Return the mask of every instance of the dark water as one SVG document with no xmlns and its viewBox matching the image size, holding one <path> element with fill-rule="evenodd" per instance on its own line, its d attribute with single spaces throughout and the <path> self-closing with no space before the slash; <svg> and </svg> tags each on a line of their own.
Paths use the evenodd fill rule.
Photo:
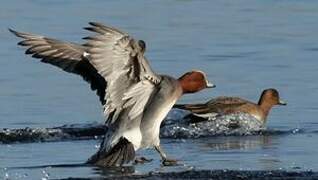
<svg viewBox="0 0 318 180">
<path fill-rule="evenodd" d="M 169 1 L 97 1 L 71 0 L 66 2 L 59 0 L 53 1 L 28 0 L 24 1 L 12 0 L 2 2 L 0 8 L 0 120 L 0 128 L 49 128 L 72 124 L 103 123 L 102 112 L 94 92 L 89 92 L 89 87 L 81 78 L 66 73 L 24 55 L 22 49 L 16 46 L 17 39 L 7 32 L 7 28 L 11 27 L 21 31 L 31 32 L 70 41 L 81 42 L 80 38 L 88 34 L 81 28 L 87 25 L 87 21 L 97 21 L 123 29 L 137 38 L 145 40 L 147 44 L 147 56 L 156 72 L 179 76 L 184 72 L 193 69 L 200 69 L 207 72 L 209 79 L 218 86 L 214 89 L 183 97 L 179 102 L 195 102 L 204 101 L 212 97 L 222 95 L 240 96 L 257 102 L 262 89 L 273 87 L 278 89 L 283 99 L 288 102 L 288 107 L 274 107 L 269 117 L 267 127 L 269 132 L 291 132 L 296 129 L 300 133 L 270 133 L 266 135 L 236 136 L 222 136 L 191 139 L 163 139 L 162 144 L 170 156 L 180 159 L 184 166 L 172 167 L 161 167 L 158 155 L 152 150 L 139 151 L 138 154 L 155 159 L 150 164 L 135 166 L 135 173 L 140 174 L 152 171 L 166 172 L 187 170 L 193 167 L 197 169 L 269 170 L 318 171 L 318 150 L 317 137 L 318 123 L 316 118 L 318 93 L 318 66 L 317 62 L 318 50 L 317 22 L 318 16 L 318 2 L 309 0 L 301 1 L 270 0 L 202 1 L 181 0 Z M 79 141 L 70 139 L 63 141 L 58 140 L 44 143 L 26 143 L 0 144 L 0 177 L 15 179 L 27 179 L 81 177 L 99 177 L 112 174 L 93 167 L 78 166 L 97 150 L 100 139 L 88 139 Z M 58 164 L 74 164 L 70 167 L 61 166 L 55 167 L 46 167 Z M 12 169 L 23 166 L 31 167 L 40 166 L 44 167 Z"/>
</svg>

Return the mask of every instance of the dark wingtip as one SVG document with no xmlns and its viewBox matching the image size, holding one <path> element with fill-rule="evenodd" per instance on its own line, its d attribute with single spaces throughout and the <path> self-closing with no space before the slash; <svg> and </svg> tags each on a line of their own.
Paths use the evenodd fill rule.
<svg viewBox="0 0 318 180">
<path fill-rule="evenodd" d="M 84 27 L 83 29 L 90 31 L 94 31 L 94 28 L 92 27 Z"/>
<path fill-rule="evenodd" d="M 25 43 L 25 41 L 21 41 L 21 42 L 16 43 L 21 46 L 27 46 Z"/>
<path fill-rule="evenodd" d="M 28 34 L 20 32 L 17 31 L 10 28 L 8 28 L 9 32 L 10 32 L 16 36 L 21 38 L 25 38 L 29 35 Z"/>
<path fill-rule="evenodd" d="M 89 22 L 89 25 L 97 27 L 95 26 L 102 26 L 101 23 L 95 22 Z"/>
<path fill-rule="evenodd" d="M 10 28 L 8 28 L 8 31 L 17 36 L 18 36 L 18 32 Z"/>
<path fill-rule="evenodd" d="M 93 22 L 91 21 L 87 24 L 94 26 L 94 24 L 97 22 Z"/>
</svg>

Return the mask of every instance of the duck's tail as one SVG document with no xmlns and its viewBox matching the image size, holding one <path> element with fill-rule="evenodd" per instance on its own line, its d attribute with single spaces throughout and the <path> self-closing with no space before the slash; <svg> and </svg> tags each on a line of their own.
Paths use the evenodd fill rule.
<svg viewBox="0 0 318 180">
<path fill-rule="evenodd" d="M 209 117 L 215 116 L 217 115 L 216 111 L 215 111 L 206 104 L 176 104 L 172 107 L 175 108 L 189 111 L 192 112 L 184 117 L 185 118 L 189 119 L 189 123 L 197 123 L 201 122 L 206 121 L 210 118 Z"/>
<path fill-rule="evenodd" d="M 134 160 L 135 156 L 135 152 L 133 144 L 126 139 L 126 138 L 123 137 L 119 139 L 118 143 L 109 150 L 107 151 L 103 150 L 102 148 L 87 161 L 88 164 L 94 164 L 94 165 L 107 167 L 112 166 L 121 166 L 130 162 Z"/>
</svg>

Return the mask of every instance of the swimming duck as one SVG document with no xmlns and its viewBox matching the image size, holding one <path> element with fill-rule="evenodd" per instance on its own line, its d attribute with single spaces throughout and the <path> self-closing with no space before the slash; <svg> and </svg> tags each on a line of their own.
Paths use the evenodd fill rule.
<svg viewBox="0 0 318 180">
<path fill-rule="evenodd" d="M 166 155 L 160 146 L 159 131 L 160 125 L 164 118 L 175 103 L 183 94 L 194 93 L 204 89 L 214 87 L 214 85 L 208 82 L 205 72 L 194 70 L 186 73 L 177 79 L 166 75 L 158 75 L 151 68 L 147 59 L 144 55 L 146 50 L 146 43 L 141 40 L 136 40 L 126 33 L 115 28 L 106 26 L 102 24 L 94 22 L 89 22 L 90 26 L 85 29 L 95 34 L 84 38 L 87 42 L 83 44 L 70 43 L 38 35 L 19 32 L 9 29 L 14 34 L 19 37 L 25 39 L 17 44 L 28 47 L 25 54 L 30 54 L 35 58 L 39 58 L 42 62 L 51 64 L 60 68 L 67 72 L 77 74 L 83 77 L 90 85 L 92 90 L 96 90 L 104 110 L 104 113 L 108 130 L 98 152 L 89 159 L 88 163 L 94 164 L 100 166 L 119 166 L 131 162 L 135 157 L 135 151 L 141 148 L 149 148 L 154 147 L 159 153 L 164 164 L 168 164 L 176 161 L 168 159 Z"/>
<path fill-rule="evenodd" d="M 202 121 L 206 121 L 208 117 L 219 115 L 223 115 L 239 113 L 246 113 L 254 117 L 258 120 L 265 124 L 268 115 L 271 109 L 275 105 L 288 105 L 280 99 L 279 92 L 275 89 L 267 89 L 263 91 L 257 104 L 241 98 L 237 97 L 229 97 L 223 96 L 214 98 L 203 104 L 177 104 L 173 106 L 176 108 L 190 111 L 193 113 L 187 116 L 187 117 L 191 118 L 191 122 L 193 123 Z"/>
</svg>

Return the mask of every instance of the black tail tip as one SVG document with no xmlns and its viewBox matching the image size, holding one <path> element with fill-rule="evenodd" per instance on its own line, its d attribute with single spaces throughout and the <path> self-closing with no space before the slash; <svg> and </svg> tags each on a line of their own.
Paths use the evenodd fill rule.
<svg viewBox="0 0 318 180">
<path fill-rule="evenodd" d="M 115 146 L 114 146 L 108 151 L 107 152 L 101 148 L 101 149 L 86 162 L 89 164 L 93 164 L 99 166 L 105 167 L 120 166 L 127 164 L 133 161 L 135 157 L 135 152 L 133 144 L 126 139 L 127 138 L 122 137 Z"/>
</svg>

